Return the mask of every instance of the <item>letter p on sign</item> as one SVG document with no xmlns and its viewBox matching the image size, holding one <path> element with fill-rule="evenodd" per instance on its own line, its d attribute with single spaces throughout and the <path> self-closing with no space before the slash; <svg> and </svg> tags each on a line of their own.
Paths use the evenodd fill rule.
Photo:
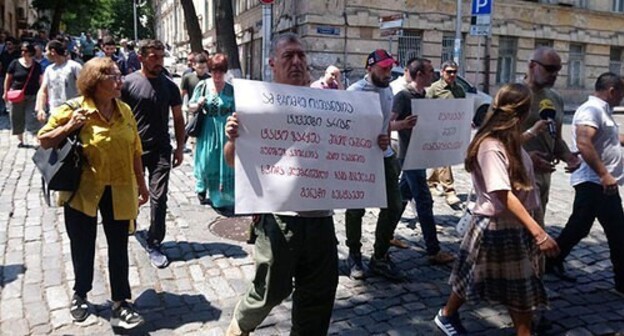
<svg viewBox="0 0 624 336">
<path fill-rule="evenodd" d="M 491 14 L 492 2 L 494 0 L 472 0 L 472 15 L 486 15 Z"/>
</svg>

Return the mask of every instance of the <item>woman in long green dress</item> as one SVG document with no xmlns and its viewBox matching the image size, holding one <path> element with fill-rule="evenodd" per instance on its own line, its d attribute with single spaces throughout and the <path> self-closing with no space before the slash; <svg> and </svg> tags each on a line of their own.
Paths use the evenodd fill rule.
<svg viewBox="0 0 624 336">
<path fill-rule="evenodd" d="M 196 180 L 195 190 L 201 203 L 209 204 L 218 209 L 231 209 L 234 205 L 234 170 L 226 164 L 223 154 L 223 149 L 227 140 L 224 129 L 227 117 L 235 110 L 233 86 L 225 82 L 224 76 L 228 69 L 228 61 L 225 55 L 217 53 L 209 61 L 209 67 L 212 77 L 199 82 L 194 91 L 189 106 L 191 110 L 195 109 L 196 113 L 206 113 L 201 131 L 196 141 L 194 164 L 194 173 Z"/>
</svg>

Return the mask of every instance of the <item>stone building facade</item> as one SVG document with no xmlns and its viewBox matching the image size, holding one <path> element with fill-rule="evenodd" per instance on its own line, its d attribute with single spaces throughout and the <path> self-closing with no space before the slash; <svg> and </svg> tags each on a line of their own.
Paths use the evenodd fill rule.
<svg viewBox="0 0 624 336">
<path fill-rule="evenodd" d="M 0 0 L 0 28 L 14 36 L 19 36 L 26 30 L 28 30 L 38 17 L 38 12 L 31 6 L 31 0 Z"/>
<path fill-rule="evenodd" d="M 624 47 L 624 0 L 493 0 L 492 33 L 490 38 L 470 36 L 470 0 L 462 0 L 462 50 L 461 65 L 464 78 L 493 93 L 501 84 L 522 79 L 532 51 L 536 46 L 545 45 L 554 47 L 561 55 L 564 64 L 555 87 L 571 105 L 579 103 L 592 91 L 594 81 L 600 73 L 610 70 L 621 73 Z M 273 32 L 292 30 L 300 34 L 305 41 L 311 69 L 317 78 L 328 64 L 353 70 L 350 74 L 351 80 L 363 76 L 365 55 L 377 48 L 389 48 L 403 64 L 411 56 L 425 57 L 438 64 L 452 56 L 455 36 L 456 8 L 457 0 L 387 0 L 382 2 L 366 0 L 276 0 L 272 6 Z M 257 79 L 261 77 L 261 48 L 262 10 L 258 0 L 232 0 L 243 75 L 248 78 Z M 174 0 L 158 0 L 156 6 L 157 36 L 182 50 L 187 49 L 188 38 L 184 28 L 182 9 Z M 214 30 L 213 0 L 194 0 L 204 35 L 204 44 L 208 50 L 214 50 L 215 41 Z M 382 36 L 379 27 L 380 16 L 402 14 L 404 18 L 401 36 L 390 38 Z"/>
</svg>

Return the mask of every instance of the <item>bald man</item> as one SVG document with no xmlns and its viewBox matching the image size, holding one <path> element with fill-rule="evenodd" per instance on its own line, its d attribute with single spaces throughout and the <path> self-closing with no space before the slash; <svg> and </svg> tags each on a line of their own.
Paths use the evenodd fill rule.
<svg viewBox="0 0 624 336">
<path fill-rule="evenodd" d="M 554 49 L 547 47 L 540 47 L 534 51 L 529 61 L 525 81 L 532 91 L 532 103 L 529 115 L 523 122 L 522 130 L 530 133 L 531 126 L 541 119 L 552 119 L 552 127 L 535 135 L 524 143 L 524 148 L 531 156 L 533 162 L 536 182 L 539 192 L 542 208 L 533 216 L 540 225 L 544 226 L 545 211 L 549 198 L 549 192 L 551 181 L 551 175 L 555 170 L 555 165 L 561 160 L 565 161 L 568 165 L 564 168 L 567 173 L 575 170 L 580 166 L 581 160 L 570 151 L 568 146 L 562 138 L 561 133 L 564 114 L 564 104 L 561 96 L 552 90 L 558 74 L 561 69 L 561 58 Z M 563 268 L 557 267 L 556 275 L 565 280 L 573 280 L 565 274 Z"/>
<path fill-rule="evenodd" d="M 344 89 L 341 79 L 341 74 L 340 70 L 335 66 L 331 65 L 326 68 L 324 76 L 319 79 L 311 84 L 310 87 L 314 88 L 325 89 L 336 89 L 340 90 Z"/>
</svg>

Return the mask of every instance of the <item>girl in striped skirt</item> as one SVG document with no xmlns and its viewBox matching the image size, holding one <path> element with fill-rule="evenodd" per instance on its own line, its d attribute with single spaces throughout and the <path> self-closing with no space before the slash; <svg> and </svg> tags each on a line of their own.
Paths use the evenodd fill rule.
<svg viewBox="0 0 624 336">
<path fill-rule="evenodd" d="M 435 323 L 447 335 L 461 335 L 467 333 L 459 318 L 458 310 L 464 302 L 480 300 L 506 306 L 515 326 L 517 335 L 530 335 L 533 310 L 548 303 L 541 278 L 540 258 L 542 253 L 552 257 L 560 252 L 555 241 L 537 224 L 532 215 L 540 206 L 538 194 L 535 185 L 531 158 L 522 147 L 522 142 L 545 127 L 546 122 L 541 121 L 535 124 L 531 130 L 522 134 L 520 128 L 523 120 L 528 114 L 531 104 L 531 91 L 525 84 L 507 84 L 499 90 L 484 123 L 469 146 L 465 164 L 466 171 L 471 172 L 477 198 L 472 220 L 461 244 L 459 258 L 453 269 L 450 280 L 452 291 L 447 303 L 435 317 Z"/>
</svg>

